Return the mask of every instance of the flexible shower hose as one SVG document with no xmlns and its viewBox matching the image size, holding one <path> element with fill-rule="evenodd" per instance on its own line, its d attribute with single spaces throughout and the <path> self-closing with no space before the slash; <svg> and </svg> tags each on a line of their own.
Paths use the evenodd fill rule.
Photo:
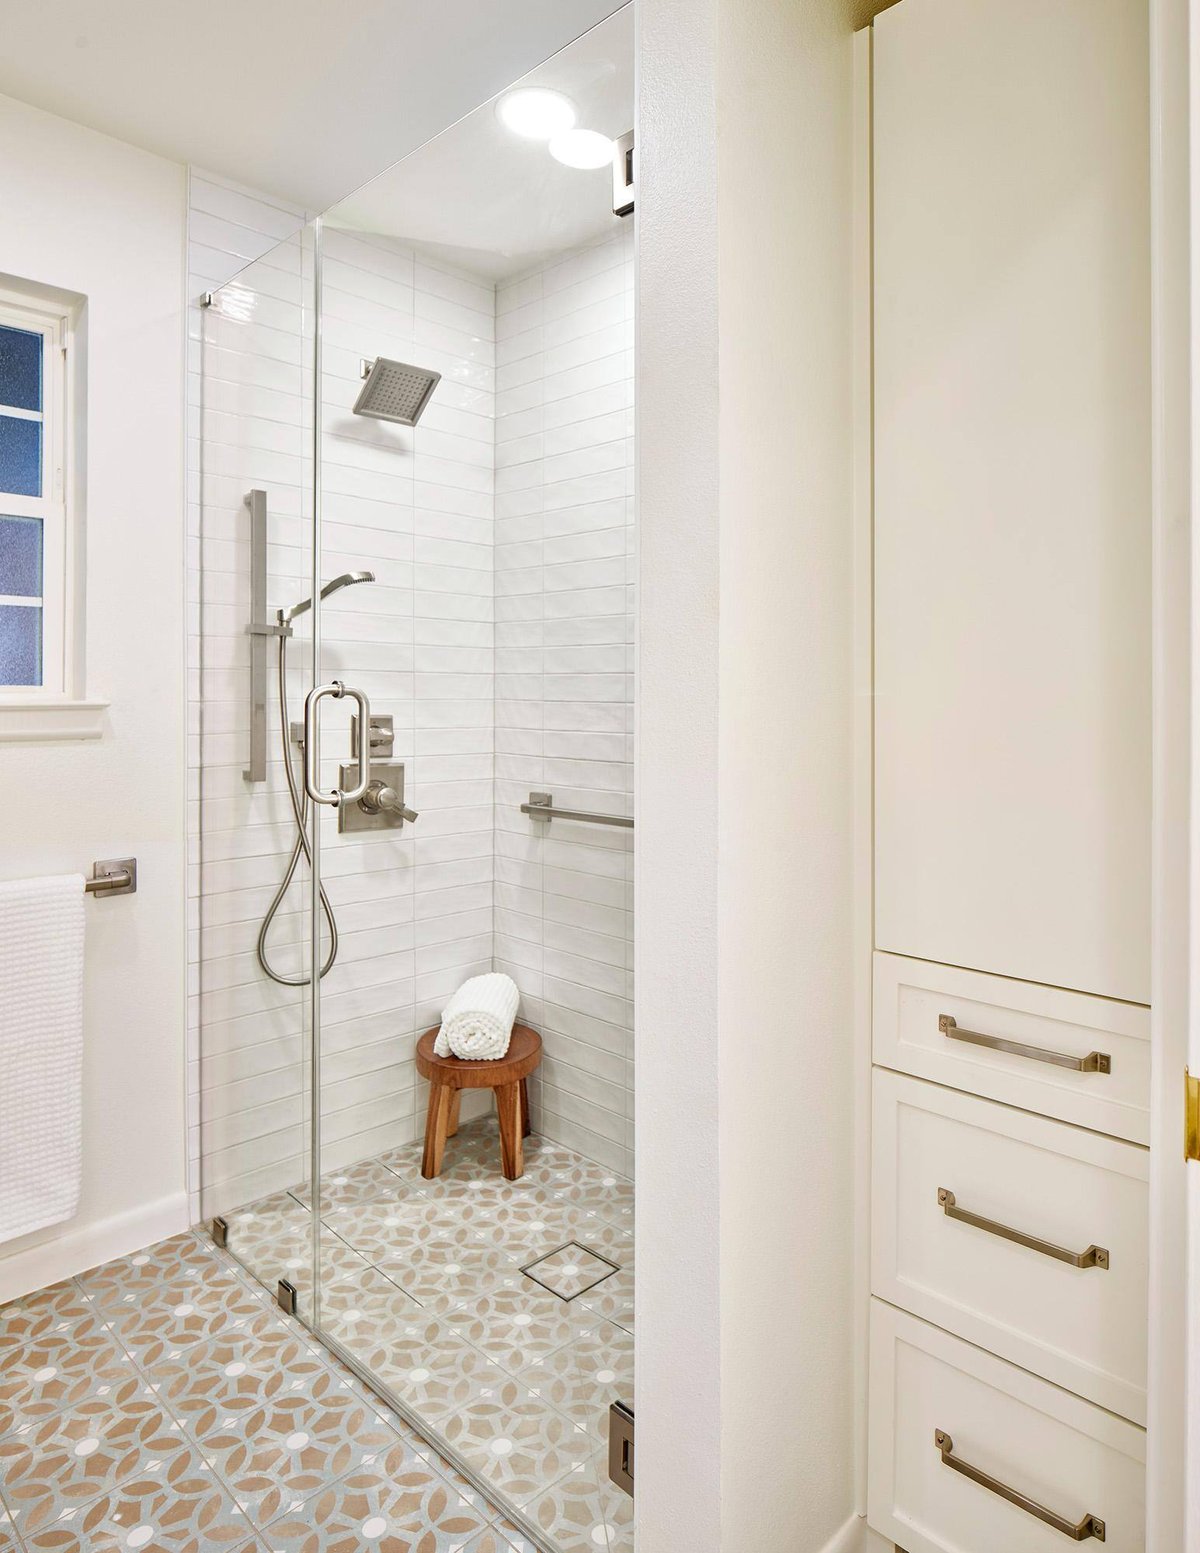
<svg viewBox="0 0 1200 1553">
<path fill-rule="evenodd" d="M 311 985 L 311 976 L 289 976 L 273 968 L 268 957 L 267 938 L 273 921 L 287 893 L 302 855 L 312 867 L 311 848 L 306 829 L 309 805 L 308 793 L 298 788 L 290 754 L 289 721 L 286 682 L 286 636 L 280 635 L 278 663 L 280 733 L 285 773 L 296 827 L 296 837 L 285 873 L 263 920 L 257 939 L 256 953 L 259 964 L 269 978 L 281 985 L 297 987 Z M 319 890 L 320 902 L 329 930 L 330 947 L 319 974 L 323 979 L 335 962 L 339 945 L 336 919 L 322 883 Z"/>
</svg>

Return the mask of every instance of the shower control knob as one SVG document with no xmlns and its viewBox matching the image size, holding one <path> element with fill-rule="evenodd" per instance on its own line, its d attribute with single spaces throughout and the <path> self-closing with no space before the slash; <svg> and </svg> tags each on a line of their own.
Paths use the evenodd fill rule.
<svg viewBox="0 0 1200 1553">
<path fill-rule="evenodd" d="M 414 822 L 418 817 L 416 812 L 404 805 L 399 795 L 393 787 L 376 780 L 371 782 L 359 802 L 361 808 L 369 814 L 394 813 L 410 823 Z"/>
</svg>

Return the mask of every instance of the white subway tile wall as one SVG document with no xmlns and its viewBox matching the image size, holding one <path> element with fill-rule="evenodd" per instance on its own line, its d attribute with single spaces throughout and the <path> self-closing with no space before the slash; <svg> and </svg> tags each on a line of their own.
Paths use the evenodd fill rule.
<svg viewBox="0 0 1200 1553">
<path fill-rule="evenodd" d="M 606 814 L 632 815 L 634 598 L 633 388 L 633 233 L 628 223 L 609 237 L 496 289 L 496 805 L 495 962 L 517 980 L 530 1020 L 542 1031 L 546 1057 L 531 1087 L 535 1124 L 545 1133 L 626 1176 L 633 1176 L 633 837 L 628 830 L 560 820 L 544 825 L 519 813 L 530 791 L 551 791 L 557 806 Z"/>
<path fill-rule="evenodd" d="M 518 812 L 530 788 L 549 787 L 570 806 L 627 814 L 632 801 L 632 247 L 627 231 L 502 288 L 424 258 L 388 238 L 323 228 L 322 576 L 370 568 L 377 582 L 334 595 L 324 607 L 322 673 L 363 687 L 375 712 L 390 713 L 417 823 L 397 834 L 338 837 L 331 822 L 322 829 L 322 874 L 342 932 L 338 961 L 322 985 L 323 1159 L 327 1169 L 395 1147 L 420 1133 L 424 1106 L 412 1045 L 460 980 L 496 965 L 519 980 L 525 1017 L 544 1031 L 547 1058 L 533 1097 L 541 1129 L 622 1173 L 632 1173 L 631 840 L 628 833 L 555 821 L 548 835 Z M 258 926 L 283 872 L 293 833 L 272 703 L 267 783 L 251 789 L 241 776 L 248 752 L 248 542 L 243 496 L 254 485 L 268 490 L 270 605 L 287 604 L 309 593 L 311 456 L 310 240 L 301 212 L 196 174 L 191 178 L 192 299 L 259 259 L 214 310 L 192 309 L 189 365 L 190 771 L 192 808 L 190 1106 L 193 1213 L 204 1218 L 307 1176 L 306 992 L 266 981 L 253 955 Z M 351 415 L 362 357 L 413 360 L 444 375 L 420 424 L 412 429 Z M 270 935 L 274 962 L 289 975 L 304 972 L 303 865 Z M 299 717 L 311 646 L 303 618 L 289 647 L 291 716 Z M 349 753 L 346 719 L 335 708 L 324 722 L 325 783 Z"/>
</svg>

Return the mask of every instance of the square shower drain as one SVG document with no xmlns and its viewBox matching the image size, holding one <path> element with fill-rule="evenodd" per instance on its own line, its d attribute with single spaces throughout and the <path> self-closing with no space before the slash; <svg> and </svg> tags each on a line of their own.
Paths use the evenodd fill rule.
<svg viewBox="0 0 1200 1553">
<path fill-rule="evenodd" d="M 567 1302 L 592 1289 L 620 1270 L 619 1265 L 573 1241 L 520 1268 L 522 1273 L 543 1288 Z"/>
</svg>

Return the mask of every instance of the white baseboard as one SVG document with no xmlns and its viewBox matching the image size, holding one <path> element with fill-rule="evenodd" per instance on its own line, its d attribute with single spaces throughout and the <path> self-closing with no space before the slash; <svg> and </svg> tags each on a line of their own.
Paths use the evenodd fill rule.
<svg viewBox="0 0 1200 1553">
<path fill-rule="evenodd" d="M 851 1517 L 819 1553 L 892 1553 L 894 1545 L 868 1526 L 864 1517 L 856 1515 Z"/>
<path fill-rule="evenodd" d="M 0 1304 L 37 1290 L 186 1230 L 189 1226 L 187 1193 L 182 1191 L 119 1215 L 78 1227 L 65 1226 L 60 1232 L 42 1236 L 35 1244 L 22 1246 L 15 1242 L 11 1251 L 0 1245 Z"/>
</svg>

